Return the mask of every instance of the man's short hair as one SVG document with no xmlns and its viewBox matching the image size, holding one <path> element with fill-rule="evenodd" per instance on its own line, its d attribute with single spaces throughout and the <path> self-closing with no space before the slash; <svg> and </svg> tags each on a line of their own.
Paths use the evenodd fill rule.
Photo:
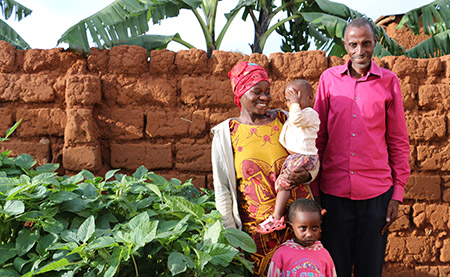
<svg viewBox="0 0 450 277">
<path fill-rule="evenodd" d="M 372 22 L 368 19 L 364 17 L 357 17 L 359 18 L 355 18 L 349 23 L 348 23 L 344 31 L 344 41 L 345 39 L 345 35 L 348 28 L 349 27 L 355 27 L 357 28 L 368 25 L 372 32 L 374 37 L 376 35 L 374 26 Z"/>
</svg>

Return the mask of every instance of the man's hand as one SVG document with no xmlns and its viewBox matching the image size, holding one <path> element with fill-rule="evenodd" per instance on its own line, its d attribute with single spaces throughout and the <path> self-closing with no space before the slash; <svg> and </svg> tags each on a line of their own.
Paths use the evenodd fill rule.
<svg viewBox="0 0 450 277">
<path fill-rule="evenodd" d="M 388 207 L 386 217 L 386 224 L 381 231 L 381 235 L 385 235 L 384 234 L 388 229 L 391 224 L 397 219 L 398 215 L 398 209 L 400 201 L 391 199 L 388 204 Z"/>
<path fill-rule="evenodd" d="M 301 167 L 290 171 L 288 169 L 284 169 L 287 174 L 287 180 L 289 184 L 291 184 L 292 185 L 284 189 L 290 190 L 297 187 L 299 185 L 308 182 L 311 178 L 310 173 L 303 168 Z"/>
</svg>

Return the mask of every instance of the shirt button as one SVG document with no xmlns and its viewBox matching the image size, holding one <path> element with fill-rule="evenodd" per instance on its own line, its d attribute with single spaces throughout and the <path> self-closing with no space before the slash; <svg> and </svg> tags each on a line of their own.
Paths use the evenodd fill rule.
<svg viewBox="0 0 450 277">
<path fill-rule="evenodd" d="M 357 135 L 353 134 L 351 135 L 354 137 Z"/>
<path fill-rule="evenodd" d="M 356 115 L 353 115 L 354 118 L 356 118 Z"/>
</svg>

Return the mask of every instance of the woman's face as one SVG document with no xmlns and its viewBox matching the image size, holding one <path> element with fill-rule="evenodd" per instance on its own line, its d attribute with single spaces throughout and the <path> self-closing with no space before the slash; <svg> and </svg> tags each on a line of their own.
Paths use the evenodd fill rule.
<svg viewBox="0 0 450 277">
<path fill-rule="evenodd" d="M 261 81 L 252 87 L 242 96 L 240 100 L 242 109 L 252 113 L 261 115 L 266 113 L 269 108 L 269 104 L 271 100 L 270 87 L 269 83 L 266 81 Z"/>
</svg>

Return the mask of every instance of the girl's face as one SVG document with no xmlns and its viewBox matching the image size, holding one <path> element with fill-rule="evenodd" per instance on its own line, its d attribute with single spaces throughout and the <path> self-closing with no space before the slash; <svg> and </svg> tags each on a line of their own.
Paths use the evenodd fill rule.
<svg viewBox="0 0 450 277">
<path fill-rule="evenodd" d="M 271 100 L 270 87 L 269 83 L 266 81 L 261 81 L 252 87 L 242 96 L 240 100 L 242 109 L 254 114 L 265 114 L 269 108 L 269 104 Z"/>
<path fill-rule="evenodd" d="M 316 212 L 297 211 L 295 216 L 290 224 L 294 232 L 295 236 L 295 241 L 299 244 L 305 247 L 308 247 L 312 245 L 318 240 L 320 239 L 321 229 L 320 224 L 321 226 L 321 220 L 320 215 Z"/>
</svg>

